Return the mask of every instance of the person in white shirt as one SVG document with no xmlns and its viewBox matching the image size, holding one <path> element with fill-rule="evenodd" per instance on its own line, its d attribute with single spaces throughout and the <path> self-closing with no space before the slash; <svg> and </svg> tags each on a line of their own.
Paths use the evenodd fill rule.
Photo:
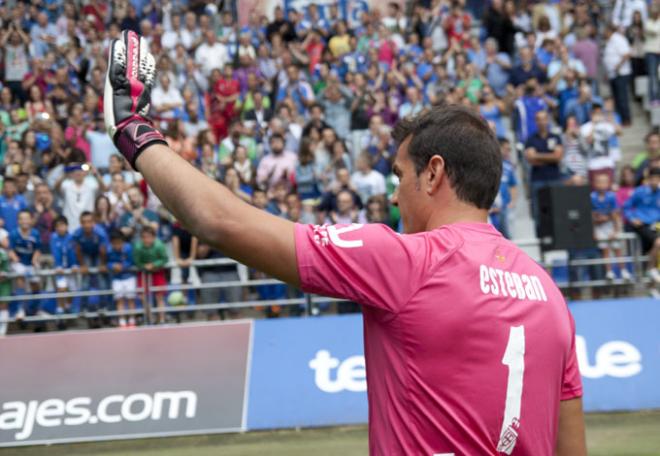
<svg viewBox="0 0 660 456">
<path fill-rule="evenodd" d="M 607 119 L 603 113 L 602 106 L 597 103 L 593 103 L 591 120 L 580 127 L 580 142 L 583 148 L 587 153 L 587 165 L 589 176 L 591 182 L 596 174 L 607 172 L 613 179 L 617 156 L 611 145 L 611 140 L 617 133 L 616 126 Z"/>
<path fill-rule="evenodd" d="M 181 16 L 177 14 L 170 16 L 170 21 L 168 22 L 164 21 L 165 31 L 161 39 L 161 44 L 165 49 L 169 50 L 173 50 L 177 44 L 182 43 L 182 31 Z"/>
<path fill-rule="evenodd" d="M 386 184 L 384 176 L 380 173 L 372 169 L 371 158 L 368 153 L 362 153 L 356 161 L 356 170 L 351 177 L 351 181 L 358 194 L 363 202 L 368 201 L 371 196 L 385 195 L 386 191 Z"/>
<path fill-rule="evenodd" d="M 222 69 L 229 61 L 229 54 L 225 45 L 217 41 L 215 33 L 213 30 L 207 30 L 205 37 L 205 42 L 198 47 L 195 53 L 195 62 L 199 65 L 202 72 L 206 77 L 210 76 L 212 69 Z"/>
<path fill-rule="evenodd" d="M 201 38 L 201 33 L 197 25 L 197 18 L 194 12 L 190 12 L 186 13 L 185 18 L 185 23 L 184 27 L 181 31 L 181 42 L 188 51 L 192 51 L 199 45 Z"/>
<path fill-rule="evenodd" d="M 639 10 L 642 15 L 643 20 L 647 20 L 647 6 L 645 0 L 616 0 L 612 15 L 612 21 L 615 26 L 622 28 L 627 28 L 631 25 L 634 12 Z"/>
<path fill-rule="evenodd" d="M 177 110 L 183 107 L 183 98 L 180 92 L 175 86 L 171 84 L 170 78 L 166 74 L 162 74 L 159 79 L 160 84 L 153 89 L 151 97 L 152 103 L 157 116 L 163 118 L 172 119 L 177 117 Z"/>
<path fill-rule="evenodd" d="M 91 158 L 91 162 L 94 167 L 101 170 L 105 170 L 109 168 L 110 156 L 118 154 L 118 151 L 109 135 L 105 129 L 103 118 L 100 118 L 97 122 L 95 129 L 88 129 L 85 134 L 86 138 L 90 145 Z"/>
<path fill-rule="evenodd" d="M 93 212 L 96 198 L 98 191 L 105 192 L 106 188 L 98 172 L 95 168 L 88 165 L 72 165 L 65 168 L 65 173 L 59 178 L 54 187 L 57 192 L 59 192 L 63 200 L 63 208 L 62 212 L 69 222 L 69 230 L 72 234 L 80 225 L 80 215 L 86 211 Z M 88 175 L 89 170 L 92 176 Z"/>
<path fill-rule="evenodd" d="M 606 43 L 604 51 L 604 64 L 609 81 L 611 90 L 615 100 L 616 111 L 620 116 L 624 126 L 630 125 L 631 119 L 629 101 L 629 79 L 632 72 L 632 67 L 630 62 L 631 54 L 631 48 L 627 39 L 620 33 L 615 25 L 611 24 L 606 28 L 605 33 Z"/>
<path fill-rule="evenodd" d="M 656 3 L 651 6 L 650 16 L 644 23 L 644 34 L 645 38 L 644 47 L 649 87 L 649 100 L 652 106 L 660 106 L 660 81 L 658 69 L 660 65 L 660 4 Z"/>
</svg>

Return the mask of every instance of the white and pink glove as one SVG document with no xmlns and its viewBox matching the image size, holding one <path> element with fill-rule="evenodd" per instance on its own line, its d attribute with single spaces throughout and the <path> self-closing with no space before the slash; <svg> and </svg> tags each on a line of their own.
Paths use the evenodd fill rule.
<svg viewBox="0 0 660 456">
<path fill-rule="evenodd" d="M 149 146 L 157 143 L 167 144 L 164 138 L 147 117 L 150 106 L 150 94 L 155 78 L 155 60 L 149 52 L 147 42 L 133 31 L 123 31 L 120 39 L 113 40 L 110 46 L 108 68 L 105 85 L 104 98 L 104 116 L 106 128 L 117 148 L 136 170 L 136 160 L 140 153 Z"/>
</svg>

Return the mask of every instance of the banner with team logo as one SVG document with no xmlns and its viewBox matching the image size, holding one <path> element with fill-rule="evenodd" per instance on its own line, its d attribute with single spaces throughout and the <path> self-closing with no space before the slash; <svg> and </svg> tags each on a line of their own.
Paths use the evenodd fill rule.
<svg viewBox="0 0 660 456">
<path fill-rule="evenodd" d="M 12 336 L 0 339 L 0 446 L 28 445 L 49 443 L 240 431 L 245 429 L 244 408 L 252 321 L 238 321 L 229 323 L 203 324 L 121 330 L 115 329 L 38 335 Z"/>
</svg>

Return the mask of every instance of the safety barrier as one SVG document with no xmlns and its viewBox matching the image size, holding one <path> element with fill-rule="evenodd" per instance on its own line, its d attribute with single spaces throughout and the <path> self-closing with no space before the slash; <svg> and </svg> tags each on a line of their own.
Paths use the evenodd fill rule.
<svg viewBox="0 0 660 456">
<path fill-rule="evenodd" d="M 622 257 L 583 259 L 569 259 L 561 261 L 542 261 L 541 263 L 555 279 L 559 288 L 566 290 L 588 287 L 609 287 L 613 286 L 630 287 L 630 294 L 643 294 L 645 285 L 649 280 L 644 273 L 647 257 L 641 255 L 638 238 L 630 233 L 622 233 L 619 237 L 611 242 L 625 242 L 627 255 Z M 147 289 L 146 300 L 150 305 L 143 305 L 135 310 L 86 309 L 80 312 L 58 313 L 41 313 L 24 317 L 21 321 L 29 323 L 110 317 L 141 315 L 145 324 L 152 324 L 153 315 L 163 311 L 154 305 L 154 294 L 176 291 L 186 292 L 209 289 L 219 289 L 282 285 L 280 281 L 273 279 L 248 279 L 247 268 L 234 260 L 227 258 L 218 259 L 193 261 L 192 266 L 200 270 L 205 267 L 222 266 L 236 266 L 239 280 L 209 282 L 192 284 L 170 284 L 166 286 L 151 286 L 151 275 L 147 274 Z M 300 297 L 283 299 L 241 300 L 234 302 L 225 302 L 172 306 L 165 307 L 167 314 L 216 311 L 232 309 L 278 306 L 283 307 L 300 306 L 306 315 L 318 314 L 318 304 L 323 303 L 341 302 L 341 300 L 315 296 L 300 293 Z M 63 270 L 40 270 L 34 273 L 51 285 L 45 287 L 47 291 L 27 295 L 2 297 L 3 302 L 23 302 L 39 300 L 55 300 L 65 298 L 83 298 L 113 296 L 112 289 L 60 292 L 48 291 L 52 286 L 53 277 L 60 275 L 76 275 L 80 284 L 80 270 L 76 268 Z M 621 263 L 629 264 L 635 281 L 631 282 L 622 279 L 606 280 L 600 277 L 590 277 L 586 280 L 571 280 L 572 271 L 597 266 L 611 264 L 617 266 Z M 525 239 L 515 241 L 521 247 L 539 247 L 539 239 Z M 89 268 L 89 274 L 104 274 L 97 268 Z M 170 269 L 179 267 L 174 261 L 164 267 Z M 137 288 L 136 292 L 140 297 L 144 292 L 144 288 Z M 18 274 L 7 274 L 11 278 L 22 277 Z M 10 318 L 7 322 L 15 322 L 17 318 Z"/>
<path fill-rule="evenodd" d="M 312 318 L 284 318 L 145 327 L 122 331 L 113 329 L 16 336 L 0 339 L 0 365 L 12 367 L 0 373 L 0 446 L 25 445 L 269 429 L 366 423 L 368 416 L 362 318 L 358 314 Z M 575 318 L 577 331 L 576 350 L 584 388 L 584 404 L 587 411 L 634 410 L 660 408 L 660 359 L 657 355 L 660 337 L 656 322 L 660 321 L 660 301 L 649 299 L 580 301 L 568 304 Z"/>
</svg>

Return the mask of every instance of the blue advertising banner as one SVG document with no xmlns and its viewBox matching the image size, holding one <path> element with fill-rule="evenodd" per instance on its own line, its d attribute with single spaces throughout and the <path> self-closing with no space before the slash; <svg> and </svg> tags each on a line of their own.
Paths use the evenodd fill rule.
<svg viewBox="0 0 660 456">
<path fill-rule="evenodd" d="M 255 321 L 251 377 L 249 396 L 247 429 L 256 429 L 365 423 L 368 417 L 363 351 L 361 315 L 315 318 Z M 652 299 L 626 299 L 579 302 L 569 304 L 577 326 L 576 349 L 584 384 L 585 411 L 634 410 L 660 407 L 660 301 Z"/>
<path fill-rule="evenodd" d="M 297 319 L 265 320 L 255 320 L 248 406 L 248 430 L 256 429 L 360 423 L 367 422 L 368 415 L 361 315 Z"/>
<path fill-rule="evenodd" d="M 656 408 L 660 407 L 660 300 L 649 298 L 643 299 L 605 300 L 571 303 L 569 306 L 575 318 L 577 331 L 576 349 L 584 386 L 584 405 L 586 411 L 632 410 Z"/>
</svg>

